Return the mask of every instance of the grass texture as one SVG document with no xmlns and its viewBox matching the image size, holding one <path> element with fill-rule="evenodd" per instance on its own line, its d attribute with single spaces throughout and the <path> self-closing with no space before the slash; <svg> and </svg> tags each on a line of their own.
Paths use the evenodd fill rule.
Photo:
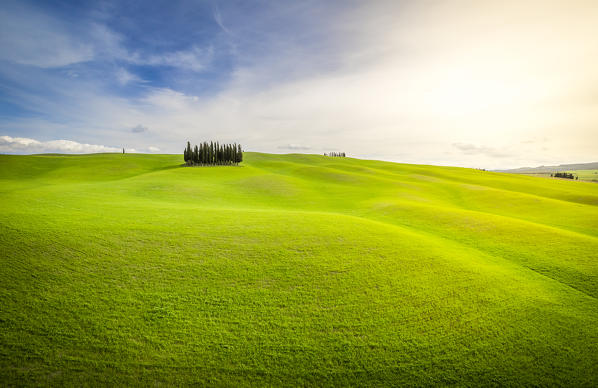
<svg viewBox="0 0 598 388">
<path fill-rule="evenodd" d="M 401 164 L 311 155 L 278 155 L 247 153 L 240 167 L 181 167 L 183 156 L 127 154 L 0 156 L 0 380 L 3 385 L 92 385 L 337 386 L 343 385 L 598 386 L 598 185 L 586 182 L 548 179 L 459 168 Z"/>
</svg>

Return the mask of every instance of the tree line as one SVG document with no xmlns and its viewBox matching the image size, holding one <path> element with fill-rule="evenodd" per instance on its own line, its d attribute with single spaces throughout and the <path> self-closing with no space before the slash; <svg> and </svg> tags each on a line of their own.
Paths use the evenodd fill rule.
<svg viewBox="0 0 598 388">
<path fill-rule="evenodd" d="M 243 157 L 241 145 L 236 143 L 230 144 L 221 144 L 217 142 L 204 142 L 199 145 L 195 145 L 192 149 L 190 142 L 188 140 L 184 153 L 184 159 L 186 164 L 190 166 L 197 165 L 236 165 L 242 161 Z"/>
<path fill-rule="evenodd" d="M 346 157 L 346 156 L 345 152 L 331 152 L 329 153 L 324 153 L 324 156 L 339 157 Z"/>
<path fill-rule="evenodd" d="M 578 179 L 578 177 L 574 176 L 573 173 L 561 172 L 557 172 L 553 174 L 551 174 L 551 177 L 563 178 L 570 179 Z"/>
</svg>

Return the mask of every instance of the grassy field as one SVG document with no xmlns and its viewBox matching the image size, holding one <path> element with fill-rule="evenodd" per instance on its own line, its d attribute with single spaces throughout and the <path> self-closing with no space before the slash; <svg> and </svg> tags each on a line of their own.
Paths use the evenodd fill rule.
<svg viewBox="0 0 598 388">
<path fill-rule="evenodd" d="M 578 176 L 580 180 L 594 182 L 598 182 L 598 170 L 595 169 L 591 170 L 572 170 L 566 172 L 572 173 L 576 176 Z M 530 172 L 525 174 L 527 175 L 541 177 L 550 177 L 551 173 L 547 172 L 534 173 Z"/>
<path fill-rule="evenodd" d="M 0 380 L 3 385 L 214 385 L 218 386 L 271 385 L 479 385 L 598 386 L 598 186 L 594 183 L 547 179 L 458 168 L 411 165 L 311 155 L 276 155 L 248 153 L 240 167 L 181 167 L 182 156 L 129 154 L 0 156 Z"/>
</svg>

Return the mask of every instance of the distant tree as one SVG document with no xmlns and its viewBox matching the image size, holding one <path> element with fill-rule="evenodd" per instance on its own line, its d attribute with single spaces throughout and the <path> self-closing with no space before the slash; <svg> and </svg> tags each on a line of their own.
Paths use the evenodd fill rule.
<svg viewBox="0 0 598 388">
<path fill-rule="evenodd" d="M 560 178 L 573 179 L 575 178 L 573 174 L 572 173 L 562 172 L 558 172 L 554 174 L 554 177 Z"/>
<path fill-rule="evenodd" d="M 122 152 L 124 154 L 125 154 L 125 150 L 123 147 Z"/>
</svg>

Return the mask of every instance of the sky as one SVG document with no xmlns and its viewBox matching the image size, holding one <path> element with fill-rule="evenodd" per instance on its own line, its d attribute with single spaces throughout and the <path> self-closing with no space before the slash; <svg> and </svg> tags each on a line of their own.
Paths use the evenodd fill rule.
<svg viewBox="0 0 598 388">
<path fill-rule="evenodd" d="M 194 144 L 206 140 L 241 143 L 245 150 L 278 153 L 323 153 L 337 150 L 353 157 L 401 162 L 495 169 L 598 161 L 598 1 L 520 1 L 347 0 L 167 1 L 3 1 L 0 11 L 0 153 L 64 152 L 69 153 L 108 152 L 181 153 L 187 140 Z"/>
</svg>

